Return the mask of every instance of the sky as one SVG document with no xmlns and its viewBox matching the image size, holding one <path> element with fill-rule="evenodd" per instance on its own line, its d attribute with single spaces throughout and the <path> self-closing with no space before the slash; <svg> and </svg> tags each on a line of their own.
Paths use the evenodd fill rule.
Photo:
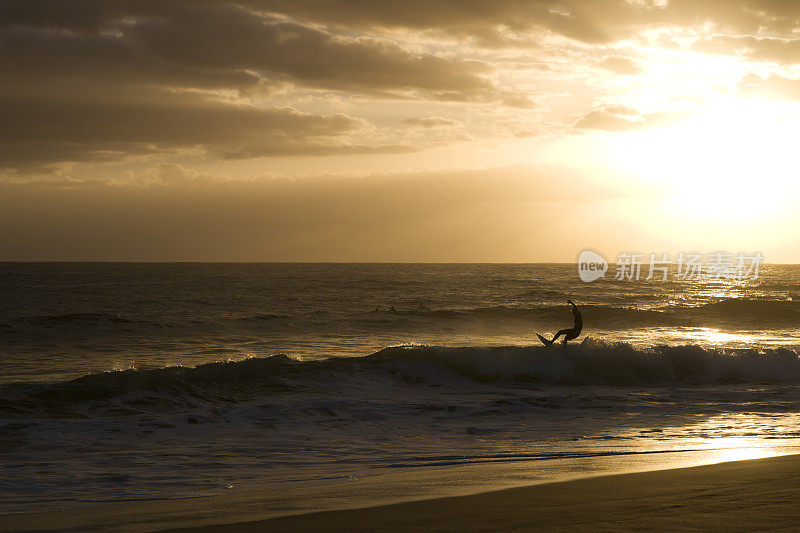
<svg viewBox="0 0 800 533">
<path fill-rule="evenodd" d="M 618 253 L 761 252 L 768 262 L 800 262 L 800 197 L 795 140 L 800 127 L 800 3 L 790 0 L 405 0 L 182 0 L 0 0 L 0 260 L 133 261 L 453 261 L 502 262 L 575 261 L 582 249 L 598 250 L 612 260 Z"/>
</svg>

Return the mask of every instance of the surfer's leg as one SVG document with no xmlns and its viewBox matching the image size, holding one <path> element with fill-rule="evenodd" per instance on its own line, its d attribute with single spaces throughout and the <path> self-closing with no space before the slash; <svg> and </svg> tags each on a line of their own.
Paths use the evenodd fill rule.
<svg viewBox="0 0 800 533">
<path fill-rule="evenodd" d="M 566 335 L 571 331 L 573 330 L 569 329 L 564 329 L 557 332 L 550 342 L 552 344 L 558 337 L 562 335 Z"/>
<path fill-rule="evenodd" d="M 577 330 L 573 328 L 567 331 L 564 338 L 564 344 L 568 343 L 567 342 L 567 341 L 572 340 L 576 338 L 580 335 L 580 330 Z"/>
</svg>

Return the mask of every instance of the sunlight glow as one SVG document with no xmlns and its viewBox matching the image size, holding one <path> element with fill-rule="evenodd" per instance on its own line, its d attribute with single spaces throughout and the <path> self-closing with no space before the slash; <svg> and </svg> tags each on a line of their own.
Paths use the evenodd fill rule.
<svg viewBox="0 0 800 533">
<path fill-rule="evenodd" d="M 622 134 L 609 142 L 609 156 L 617 166 L 644 180 L 663 183 L 672 188 L 672 199 L 675 206 L 693 215 L 704 214 L 711 218 L 728 216 L 738 210 L 766 214 L 786 203 L 798 190 L 794 168 L 793 132 L 800 126 L 800 116 L 787 114 L 784 105 L 760 99 L 721 98 L 719 101 L 683 121 L 659 129 Z"/>
<path fill-rule="evenodd" d="M 723 345 L 728 343 L 745 344 L 753 344 L 759 340 L 758 337 L 745 334 L 725 332 L 715 328 L 701 327 L 703 328 L 686 328 L 682 330 L 682 334 L 688 339 L 695 343 L 715 345 Z"/>
<path fill-rule="evenodd" d="M 737 437 L 729 437 L 713 439 L 712 443 L 714 446 L 714 458 L 720 462 L 735 461 L 764 458 L 773 456 L 782 455 L 782 453 L 776 449 L 767 447 L 754 445 L 753 439 Z"/>
</svg>

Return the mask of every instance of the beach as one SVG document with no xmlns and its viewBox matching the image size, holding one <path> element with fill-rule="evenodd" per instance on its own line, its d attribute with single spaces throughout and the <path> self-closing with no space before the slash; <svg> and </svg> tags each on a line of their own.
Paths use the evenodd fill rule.
<svg viewBox="0 0 800 533">
<path fill-rule="evenodd" d="M 224 530 L 229 533 L 257 531 L 422 531 L 604 530 L 619 531 L 650 529 L 665 530 L 714 530 L 737 531 L 800 527 L 800 454 L 761 459 L 726 462 L 703 466 L 594 477 L 527 486 L 463 496 L 420 500 L 373 507 L 300 514 L 259 520 L 269 509 L 259 508 L 259 495 L 223 496 L 185 500 L 159 500 L 118 504 L 82 509 L 2 516 L 0 529 L 7 531 L 65 531 L 95 529 L 122 531 L 154 531 L 167 529 L 178 523 L 183 524 L 181 531 L 200 533 Z"/>
<path fill-rule="evenodd" d="M 698 467 L 609 476 L 538 485 L 467 496 L 420 501 L 380 507 L 319 513 L 224 526 L 226 532 L 283 531 L 463 531 L 568 530 L 716 530 L 737 531 L 800 527 L 800 454 L 766 459 L 730 462 Z M 198 533 L 221 530 L 219 525 L 181 530 Z"/>
</svg>

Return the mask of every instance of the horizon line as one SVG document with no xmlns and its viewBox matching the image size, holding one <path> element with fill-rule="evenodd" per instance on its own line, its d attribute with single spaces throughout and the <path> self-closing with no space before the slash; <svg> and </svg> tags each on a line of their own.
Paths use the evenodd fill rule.
<svg viewBox="0 0 800 533">
<path fill-rule="evenodd" d="M 0 264 L 61 264 L 65 263 L 74 264 L 118 264 L 122 263 L 135 264 L 338 264 L 342 265 L 349 264 L 357 265 L 370 264 L 468 264 L 476 265 L 480 264 L 489 265 L 533 265 L 550 264 L 554 265 L 573 264 L 577 265 L 579 261 L 343 261 L 311 260 L 307 261 L 301 260 L 0 260 Z M 772 262 L 762 261 L 761 265 L 774 265 L 778 266 L 791 265 L 800 265 L 800 262 Z M 608 262 L 609 265 L 616 265 L 616 262 Z M 643 267 L 649 264 L 643 261 Z"/>
</svg>

